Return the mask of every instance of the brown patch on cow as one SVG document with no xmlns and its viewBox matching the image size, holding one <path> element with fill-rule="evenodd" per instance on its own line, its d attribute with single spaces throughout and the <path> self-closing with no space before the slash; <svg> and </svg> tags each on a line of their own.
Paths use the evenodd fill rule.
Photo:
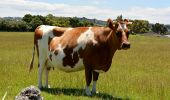
<svg viewBox="0 0 170 100">
<path fill-rule="evenodd" d="M 52 39 L 50 36 L 48 39 L 48 45 L 49 45 Z"/>
<path fill-rule="evenodd" d="M 73 52 L 73 48 L 68 48 L 68 47 L 64 49 L 64 52 L 66 56 L 63 58 L 63 66 L 70 66 L 72 69 L 79 60 L 79 57 L 77 52 Z"/>
<path fill-rule="evenodd" d="M 51 52 L 56 50 L 57 47 L 60 41 L 60 40 L 57 39 L 57 37 L 54 37 L 49 44 L 49 49 Z"/>
<path fill-rule="evenodd" d="M 67 66 L 67 65 L 73 68 L 75 64 L 74 63 L 72 58 L 73 48 L 69 48 L 67 47 L 63 50 L 65 54 L 65 57 L 63 59 L 63 66 Z"/>
<path fill-rule="evenodd" d="M 37 40 L 41 39 L 43 35 L 43 31 L 39 29 L 42 27 L 40 26 L 38 26 L 35 30 L 35 36 L 36 40 Z"/>
<path fill-rule="evenodd" d="M 103 42 L 106 42 L 107 40 L 107 38 L 109 34 L 112 30 L 110 28 L 102 27 L 93 27 L 90 29 L 94 32 L 95 36 L 95 40 L 99 42 L 99 44 Z"/>
<path fill-rule="evenodd" d="M 54 28 L 53 30 L 53 34 L 54 36 L 58 36 L 58 37 L 62 35 L 68 28 L 64 28 L 58 27 L 59 28 Z"/>
<path fill-rule="evenodd" d="M 77 52 L 74 52 L 73 55 L 73 61 L 75 64 L 79 61 L 79 57 Z"/>
<path fill-rule="evenodd" d="M 81 47 L 78 51 L 79 57 L 82 58 L 83 58 L 83 49 Z"/>
<path fill-rule="evenodd" d="M 48 50 L 50 50 L 50 46 L 49 46 L 52 39 L 50 36 L 48 39 Z"/>
</svg>

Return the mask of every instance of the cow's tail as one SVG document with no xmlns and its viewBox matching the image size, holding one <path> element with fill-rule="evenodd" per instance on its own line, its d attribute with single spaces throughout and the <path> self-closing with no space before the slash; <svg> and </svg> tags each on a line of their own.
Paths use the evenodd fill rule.
<svg viewBox="0 0 170 100">
<path fill-rule="evenodd" d="M 35 47 L 35 44 L 34 44 L 32 57 L 30 64 L 29 72 L 32 70 L 34 61 L 35 49 L 36 45 Z"/>
</svg>

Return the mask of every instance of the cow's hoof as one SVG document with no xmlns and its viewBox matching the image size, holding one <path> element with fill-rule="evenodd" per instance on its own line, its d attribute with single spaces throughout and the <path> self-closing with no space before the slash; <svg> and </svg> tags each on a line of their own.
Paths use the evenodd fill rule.
<svg viewBox="0 0 170 100">
<path fill-rule="evenodd" d="M 91 91 L 86 90 L 85 92 L 87 96 L 92 96 L 92 95 Z"/>
</svg>

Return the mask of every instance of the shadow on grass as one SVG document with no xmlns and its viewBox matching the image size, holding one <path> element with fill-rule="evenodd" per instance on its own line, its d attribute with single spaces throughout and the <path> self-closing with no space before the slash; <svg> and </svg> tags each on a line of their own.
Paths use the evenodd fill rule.
<svg viewBox="0 0 170 100">
<path fill-rule="evenodd" d="M 44 88 L 40 90 L 54 95 L 58 95 L 62 94 L 66 95 L 70 96 L 68 95 L 77 96 L 86 96 L 88 95 L 85 95 L 85 90 L 81 89 L 71 88 Z M 91 96 L 88 96 L 89 97 L 94 97 L 106 100 L 130 100 L 127 98 L 123 98 L 125 99 L 117 97 L 113 97 L 112 95 L 105 93 L 98 93 Z"/>
</svg>

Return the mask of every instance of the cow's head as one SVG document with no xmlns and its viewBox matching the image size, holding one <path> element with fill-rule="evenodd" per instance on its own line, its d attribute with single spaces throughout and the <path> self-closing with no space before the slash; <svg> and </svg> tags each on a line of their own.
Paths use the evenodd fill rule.
<svg viewBox="0 0 170 100">
<path fill-rule="evenodd" d="M 118 49 L 129 49 L 130 47 L 130 42 L 128 41 L 130 30 L 128 29 L 128 25 L 133 23 L 128 21 L 130 20 L 125 19 L 120 21 L 118 21 L 114 22 L 110 19 L 109 18 L 107 22 L 109 27 L 114 30 L 114 33 L 116 33 L 116 38 L 117 36 L 119 46 Z"/>
</svg>

